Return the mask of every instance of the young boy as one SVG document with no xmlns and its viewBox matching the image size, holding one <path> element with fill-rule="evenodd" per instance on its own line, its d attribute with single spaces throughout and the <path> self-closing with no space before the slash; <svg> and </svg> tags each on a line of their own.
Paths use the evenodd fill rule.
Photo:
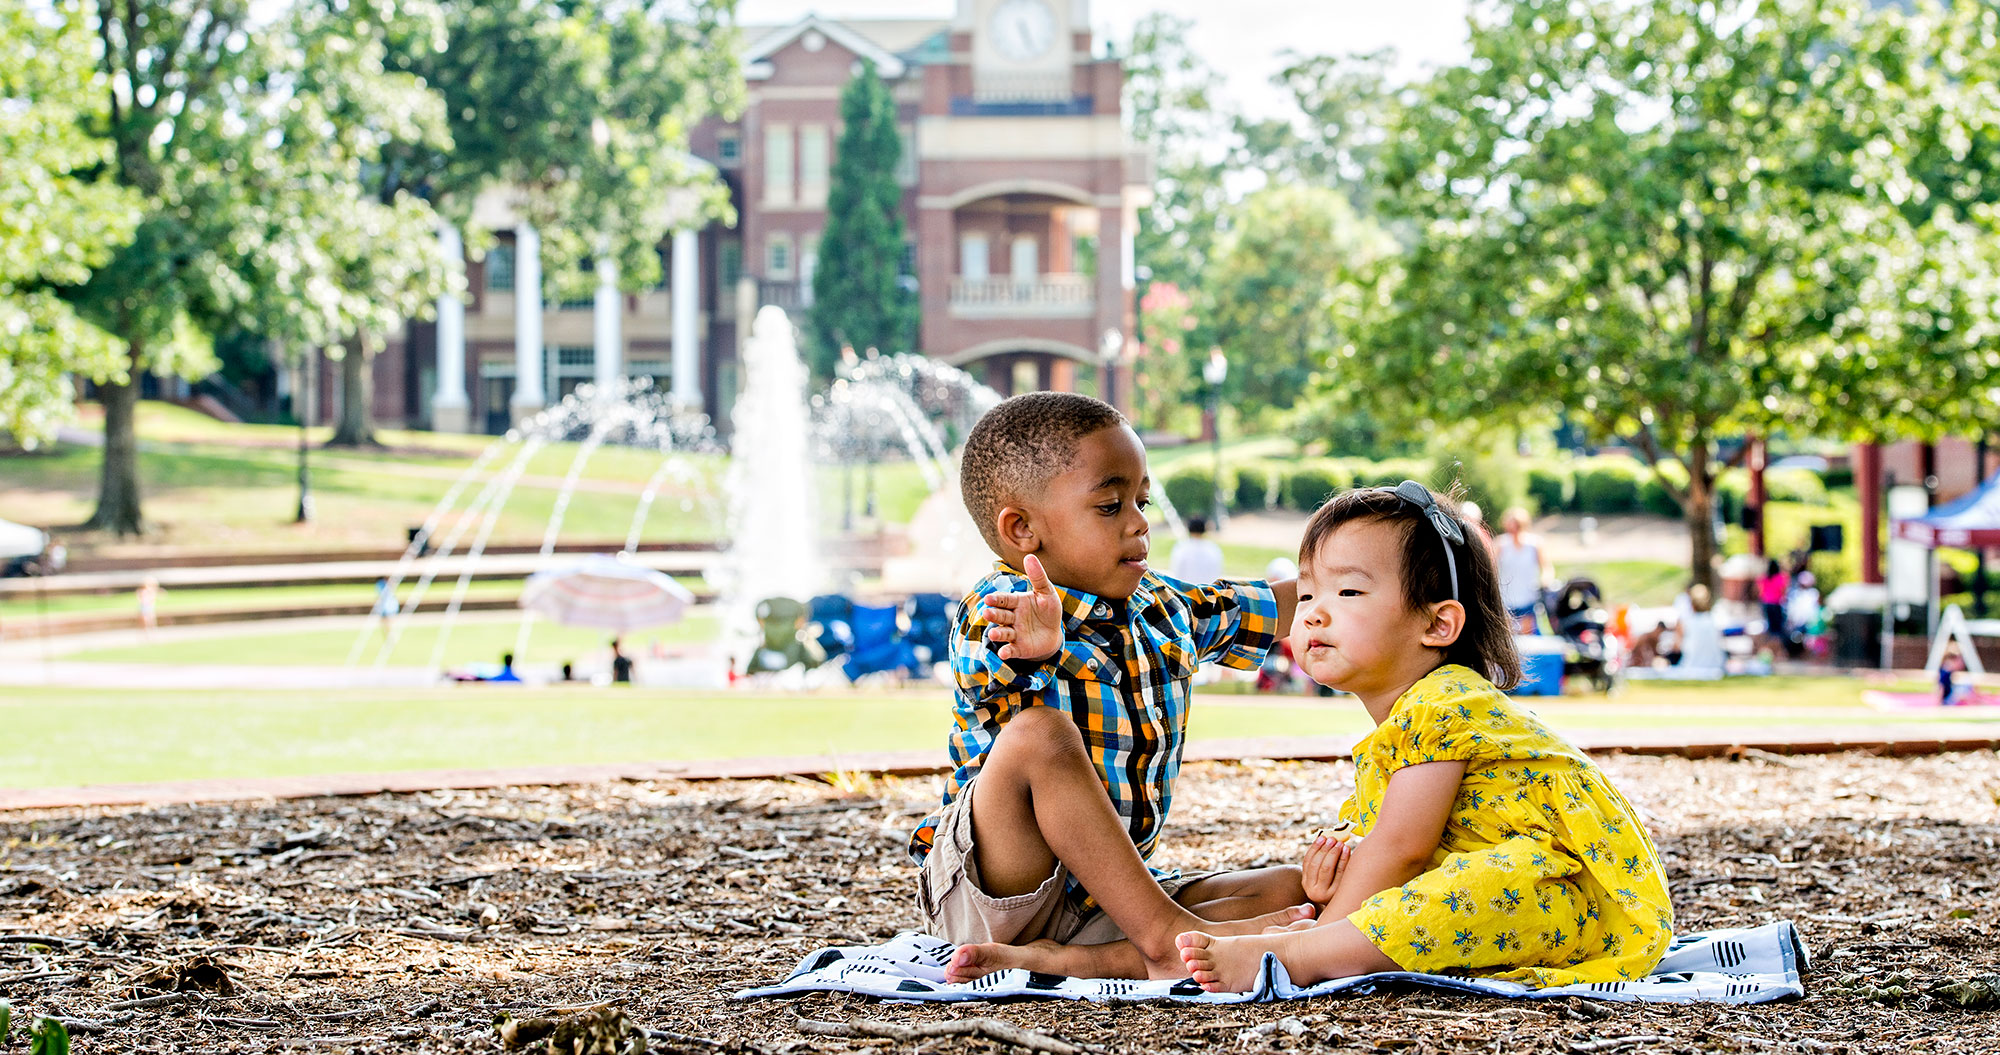
<svg viewBox="0 0 2000 1055">
<path fill-rule="evenodd" d="M 940 804 L 911 835 L 910 854 L 920 866 L 918 899 L 928 932 L 959 944 L 946 976 L 960 982 L 1011 966 L 1084 977 L 1185 977 L 1174 937 L 1191 928 L 1250 933 L 1310 917 L 1297 866 L 1186 877 L 1157 873 L 1146 866 L 1167 817 L 1183 748 L 1191 677 L 1200 661 L 1253 670 L 1290 625 L 1296 585 L 1224 581 L 1197 586 L 1163 578 L 1147 570 L 1149 473 L 1138 436 L 1109 404 L 1075 394 L 1038 392 L 1008 399 L 980 419 L 964 446 L 960 479 L 967 507 L 999 562 L 959 605 L 950 651 L 957 688 L 951 753 L 956 766 Z"/>
</svg>

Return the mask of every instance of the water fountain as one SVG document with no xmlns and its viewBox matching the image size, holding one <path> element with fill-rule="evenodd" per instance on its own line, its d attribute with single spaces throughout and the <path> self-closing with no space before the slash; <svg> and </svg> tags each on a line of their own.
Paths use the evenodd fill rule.
<svg viewBox="0 0 2000 1055">
<path fill-rule="evenodd" d="M 708 536 L 727 543 L 704 574 L 717 590 L 723 633 L 714 667 L 739 660 L 757 636 L 754 608 L 763 599 L 782 596 L 802 600 L 835 587 L 820 541 L 836 521 L 817 507 L 819 473 L 906 459 L 914 463 L 930 493 L 917 510 L 905 537 L 890 533 L 880 589 L 891 594 L 920 591 L 959 592 L 985 572 L 993 559 L 959 498 L 952 452 L 1000 395 L 954 367 L 921 355 L 873 356 L 852 365 L 825 391 L 809 399 L 794 326 L 782 310 L 767 306 L 756 315 L 743 350 L 742 388 L 732 412 L 734 430 L 720 497 L 707 493 L 704 457 L 722 451 L 707 417 L 678 407 L 649 381 L 620 381 L 601 391 L 587 384 L 494 442 L 452 486 L 427 517 L 387 583 L 392 596 L 411 578 L 416 584 L 395 615 L 370 614 L 350 653 L 349 662 L 385 665 L 428 591 L 440 577 L 455 577 L 429 667 L 441 671 L 450 632 L 504 509 L 533 459 L 554 443 L 575 443 L 533 563 L 545 567 L 556 554 L 570 503 L 595 455 L 608 446 L 644 449 L 661 457 L 639 491 L 620 554 L 636 556 L 659 495 L 669 487 L 681 493 L 678 514 L 708 517 Z M 528 663 L 534 620 L 523 613 L 513 651 Z M 1179 523 L 1161 502 L 1171 528 Z"/>
</svg>

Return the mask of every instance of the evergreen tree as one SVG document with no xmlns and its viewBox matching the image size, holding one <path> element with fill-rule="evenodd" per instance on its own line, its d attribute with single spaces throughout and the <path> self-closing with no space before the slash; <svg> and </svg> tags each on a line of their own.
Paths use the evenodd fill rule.
<svg viewBox="0 0 2000 1055">
<path fill-rule="evenodd" d="M 842 112 L 844 127 L 830 181 L 827 223 L 821 239 L 819 261 L 813 280 L 814 301 L 809 322 L 814 373 L 823 379 L 832 376 L 844 344 L 864 353 L 870 347 L 888 355 L 913 350 L 917 312 L 913 294 L 900 283 L 904 232 L 900 209 L 902 190 L 895 175 L 901 150 L 893 99 L 871 64 L 864 62 L 861 71 L 843 91 Z"/>
</svg>

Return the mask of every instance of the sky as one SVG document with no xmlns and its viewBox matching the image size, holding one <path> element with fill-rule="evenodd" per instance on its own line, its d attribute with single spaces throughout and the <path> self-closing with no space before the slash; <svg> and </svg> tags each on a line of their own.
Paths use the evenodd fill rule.
<svg viewBox="0 0 2000 1055">
<path fill-rule="evenodd" d="M 1283 64 L 1279 56 L 1286 48 L 1306 54 L 1353 53 L 1392 45 L 1400 55 L 1402 72 L 1410 74 L 1463 59 L 1466 48 L 1465 16 L 1469 0 L 1089 0 L 1091 22 L 1099 38 L 1126 39 L 1135 20 L 1158 9 L 1195 20 L 1189 44 L 1226 78 L 1227 92 L 1242 111 L 1257 118 L 1284 113 L 1286 97 L 1267 82 Z M 948 18 L 956 12 L 956 0 L 739 0 L 738 20 L 750 24 L 789 22 L 815 11 L 827 17 Z"/>
</svg>

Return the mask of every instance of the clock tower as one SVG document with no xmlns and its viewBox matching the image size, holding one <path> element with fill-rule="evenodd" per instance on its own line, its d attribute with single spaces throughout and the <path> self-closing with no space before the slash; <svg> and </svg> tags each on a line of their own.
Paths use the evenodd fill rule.
<svg viewBox="0 0 2000 1055">
<path fill-rule="evenodd" d="M 971 61 L 974 98 L 982 102 L 1060 102 L 1072 96 L 1075 32 L 1087 26 L 1086 0 L 960 0 L 961 22 L 969 22 L 972 41 Z"/>
</svg>

